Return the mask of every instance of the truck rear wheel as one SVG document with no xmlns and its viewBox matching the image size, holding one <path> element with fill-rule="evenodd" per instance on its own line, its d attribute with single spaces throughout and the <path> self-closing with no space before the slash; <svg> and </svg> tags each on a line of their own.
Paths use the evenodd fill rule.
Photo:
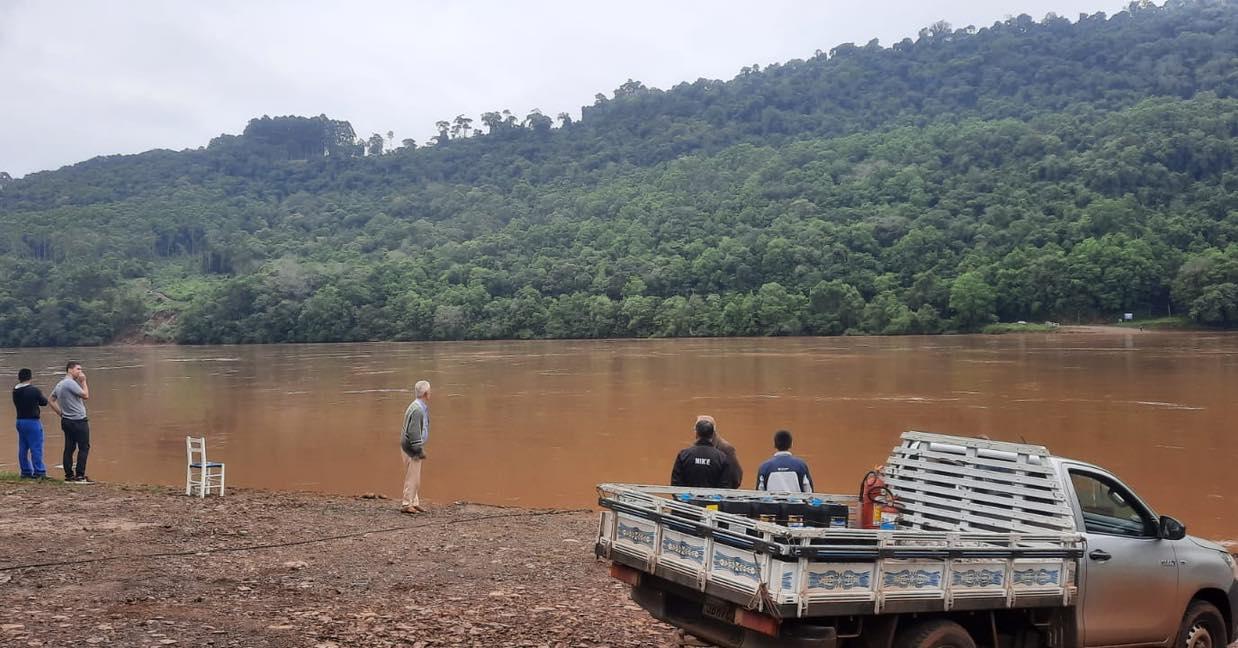
<svg viewBox="0 0 1238 648">
<path fill-rule="evenodd" d="M 1180 631 L 1177 644 L 1177 648 L 1224 648 L 1226 644 L 1226 631 L 1224 619 L 1215 606 L 1205 601 L 1195 600 L 1188 607 Z"/>
<path fill-rule="evenodd" d="M 976 648 L 975 642 L 967 631 L 962 626 L 952 621 L 939 619 L 921 622 L 900 631 L 894 643 L 894 648 Z M 1212 646 L 1211 648 L 1224 648 L 1221 646 Z"/>
</svg>

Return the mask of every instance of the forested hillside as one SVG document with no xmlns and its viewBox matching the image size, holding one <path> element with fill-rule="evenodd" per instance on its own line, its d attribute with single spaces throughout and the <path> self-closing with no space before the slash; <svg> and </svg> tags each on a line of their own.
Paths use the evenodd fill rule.
<svg viewBox="0 0 1238 648">
<path fill-rule="evenodd" d="M 266 116 L 197 150 L 107 157 L 15 180 L 0 175 L 0 346 L 89 344 L 140 338 L 193 343 L 554 337 L 927 333 L 974 329 L 999 320 L 1097 321 L 1133 311 L 1141 316 L 1181 314 L 1207 325 L 1238 325 L 1238 1 L 1135 3 L 1116 16 L 1018 17 L 980 29 L 938 23 L 893 46 L 843 44 L 804 60 L 744 68 L 734 80 L 685 83 L 663 92 L 630 80 L 586 108 L 580 120 L 493 110 L 438 122 L 439 136 L 425 143 L 358 136 L 345 120 Z"/>
</svg>

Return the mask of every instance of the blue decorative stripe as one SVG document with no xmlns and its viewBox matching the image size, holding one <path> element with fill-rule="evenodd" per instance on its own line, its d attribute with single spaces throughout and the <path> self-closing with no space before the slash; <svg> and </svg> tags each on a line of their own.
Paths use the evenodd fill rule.
<svg viewBox="0 0 1238 648">
<path fill-rule="evenodd" d="M 1004 571 L 984 569 L 972 569 L 964 571 L 956 571 L 952 572 L 951 582 L 953 586 L 972 587 L 982 587 L 1001 586 L 1004 581 Z"/>
<path fill-rule="evenodd" d="M 916 570 L 902 570 L 895 572 L 888 572 L 884 574 L 883 584 L 887 587 L 920 589 L 927 587 L 940 587 L 942 573 L 938 571 Z"/>
<path fill-rule="evenodd" d="M 686 541 L 678 541 L 664 536 L 662 543 L 662 548 L 663 552 L 672 554 L 681 558 L 703 565 L 705 558 L 704 553 L 705 549 L 704 545 L 698 545 L 690 543 Z"/>
<path fill-rule="evenodd" d="M 1016 570 L 1013 574 L 1013 582 L 1016 586 L 1020 585 L 1025 586 L 1043 586 L 1053 584 L 1059 584 L 1060 570 L 1054 569 L 1053 570 L 1041 568 L 1041 569 Z"/>
<path fill-rule="evenodd" d="M 730 572 L 737 575 L 746 577 L 757 581 L 759 574 L 758 564 L 754 561 L 748 561 L 738 557 L 728 556 L 717 551 L 713 555 L 713 569 Z"/>
<path fill-rule="evenodd" d="M 866 589 L 871 589 L 871 571 L 857 572 L 849 570 L 838 571 L 834 570 L 809 574 L 808 588 L 813 589 L 837 590 Z"/>
<path fill-rule="evenodd" d="M 652 531 L 647 531 L 639 527 L 624 524 L 618 522 L 617 534 L 620 538 L 625 539 L 636 544 L 654 547 L 654 541 L 655 533 Z"/>
</svg>

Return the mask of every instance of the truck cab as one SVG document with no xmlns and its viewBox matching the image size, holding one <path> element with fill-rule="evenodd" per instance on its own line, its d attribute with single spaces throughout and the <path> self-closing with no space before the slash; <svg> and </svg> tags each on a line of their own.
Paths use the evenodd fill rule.
<svg viewBox="0 0 1238 648">
<path fill-rule="evenodd" d="M 1184 525 L 1171 517 L 1159 515 L 1115 475 L 1093 464 L 1053 456 L 1050 461 L 1062 480 L 1074 509 L 1076 526 L 1084 538 L 1084 555 L 1079 567 L 1080 598 L 1077 608 L 1078 628 L 1085 646 L 1176 645 L 1191 648 L 1219 648 L 1236 639 L 1234 611 L 1238 609 L 1238 574 L 1234 559 L 1221 545 L 1187 535 Z"/>
</svg>

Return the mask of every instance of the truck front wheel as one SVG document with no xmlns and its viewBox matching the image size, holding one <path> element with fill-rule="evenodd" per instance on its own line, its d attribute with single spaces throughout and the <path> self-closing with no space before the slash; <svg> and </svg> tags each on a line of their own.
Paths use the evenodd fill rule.
<svg viewBox="0 0 1238 648">
<path fill-rule="evenodd" d="M 966 629 L 952 621 L 939 619 L 926 621 L 910 626 L 900 631 L 894 643 L 894 648 L 976 648 L 976 644 Z M 1223 648 L 1219 646 L 1210 646 L 1207 648 Z"/>
<path fill-rule="evenodd" d="M 1177 648 L 1224 648 L 1226 641 L 1226 632 L 1224 618 L 1214 605 L 1205 601 L 1195 600 L 1189 605 L 1183 620 L 1177 643 Z"/>
</svg>

